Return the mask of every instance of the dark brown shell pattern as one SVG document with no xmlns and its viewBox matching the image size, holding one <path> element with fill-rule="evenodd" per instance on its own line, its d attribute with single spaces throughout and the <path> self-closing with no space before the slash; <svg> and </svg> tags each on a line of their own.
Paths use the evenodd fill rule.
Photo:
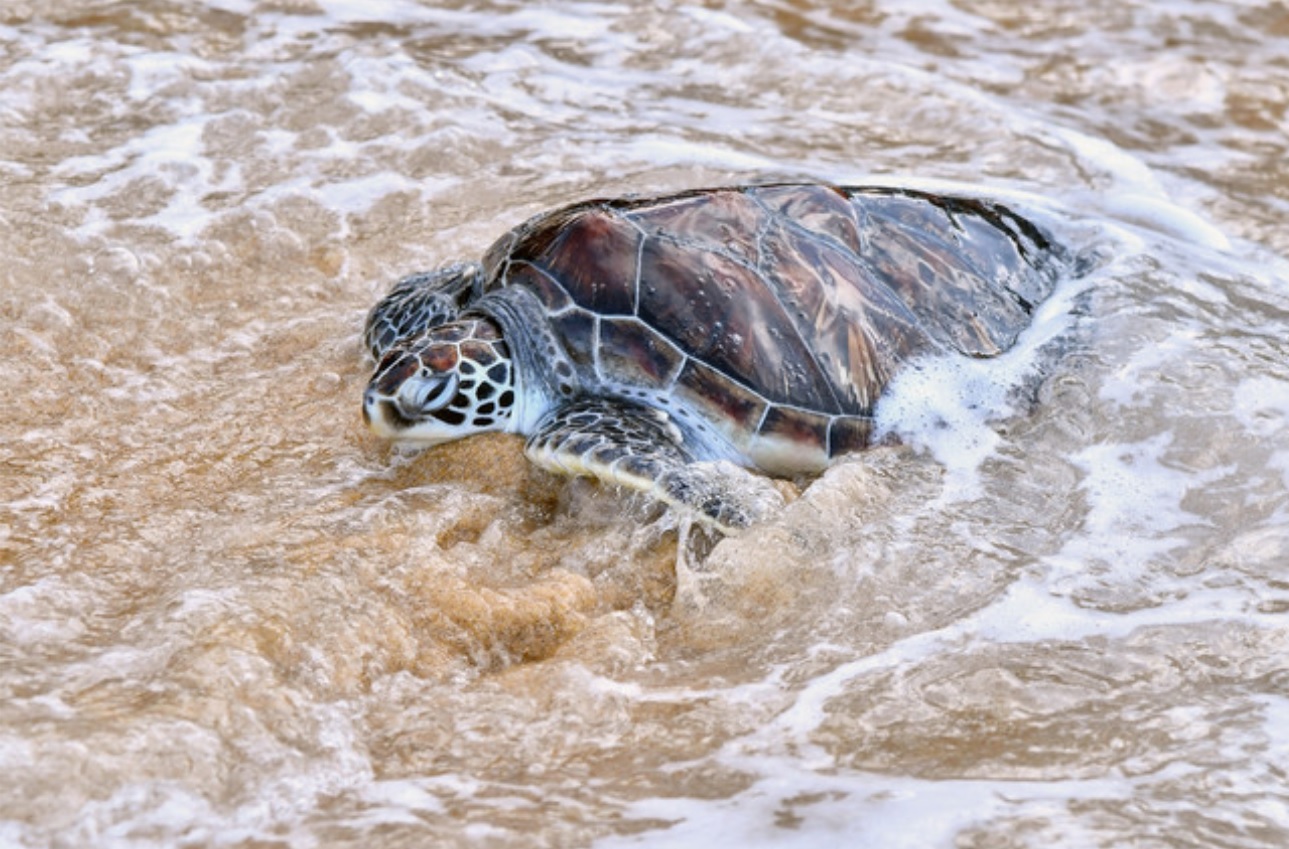
<svg viewBox="0 0 1289 849">
<path fill-rule="evenodd" d="M 977 358 L 1007 351 L 1055 284 L 1054 248 L 1040 229 L 999 204 L 897 189 L 792 184 L 701 190 L 661 198 L 588 201 L 535 217 L 498 240 L 485 257 L 486 289 L 519 285 L 538 294 L 572 360 L 607 393 L 667 400 L 674 413 L 704 420 L 742 455 L 769 472 L 817 471 L 832 457 L 868 444 L 875 402 L 901 362 L 928 350 L 949 349 Z"/>
</svg>

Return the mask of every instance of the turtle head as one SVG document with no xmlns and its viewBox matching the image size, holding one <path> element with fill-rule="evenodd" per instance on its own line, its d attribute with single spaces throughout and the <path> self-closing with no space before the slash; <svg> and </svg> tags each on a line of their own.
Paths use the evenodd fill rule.
<svg viewBox="0 0 1289 849">
<path fill-rule="evenodd" d="M 447 323 L 393 346 L 382 357 L 364 395 L 363 417 L 374 432 L 388 438 L 434 444 L 486 431 L 505 430 L 511 422 L 516 400 L 513 364 L 499 327 L 487 318 L 471 318 Z"/>
</svg>

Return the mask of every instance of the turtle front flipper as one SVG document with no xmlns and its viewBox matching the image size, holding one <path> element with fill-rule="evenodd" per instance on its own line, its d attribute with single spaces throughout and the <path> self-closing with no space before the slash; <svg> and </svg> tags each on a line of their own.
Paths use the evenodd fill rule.
<svg viewBox="0 0 1289 849">
<path fill-rule="evenodd" d="M 479 281 L 482 271 L 477 263 L 456 263 L 433 271 L 416 273 L 400 279 L 367 315 L 363 343 L 375 360 L 380 361 L 386 351 L 401 339 L 416 336 L 428 329 L 453 320 Z"/>
<path fill-rule="evenodd" d="M 608 483 L 644 492 L 725 533 L 734 532 L 769 516 L 784 504 L 782 498 L 770 483 L 728 462 L 694 462 L 684 445 L 682 433 L 662 410 L 603 399 L 583 399 L 557 408 L 541 421 L 526 445 L 526 455 L 537 465 L 555 473 L 594 477 Z"/>
</svg>

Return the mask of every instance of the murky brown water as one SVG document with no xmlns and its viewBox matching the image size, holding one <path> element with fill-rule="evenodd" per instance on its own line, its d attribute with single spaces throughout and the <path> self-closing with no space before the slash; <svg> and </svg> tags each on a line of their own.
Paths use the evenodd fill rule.
<svg viewBox="0 0 1289 849">
<path fill-rule="evenodd" d="M 1289 8 L 1280 2 L 813 2 L 385 4 L 380 17 L 358 2 L 139 2 L 5 4 L 0 17 L 0 846 L 646 846 L 1277 847 L 1289 842 L 1289 142 Z M 399 274 L 476 255 L 503 230 L 546 207 L 599 194 L 801 176 L 970 186 L 1041 214 L 1102 264 L 1059 296 L 1024 352 L 982 369 L 916 374 L 890 415 L 907 447 L 879 449 L 832 469 L 776 519 L 677 568 L 677 529 L 645 504 L 529 470 L 517 438 L 479 438 L 414 456 L 366 434 L 357 402 L 368 371 L 357 342 L 364 311 Z M 1047 371 L 1033 406 L 984 423 L 970 399 L 1001 397 L 1038 364 Z"/>
</svg>

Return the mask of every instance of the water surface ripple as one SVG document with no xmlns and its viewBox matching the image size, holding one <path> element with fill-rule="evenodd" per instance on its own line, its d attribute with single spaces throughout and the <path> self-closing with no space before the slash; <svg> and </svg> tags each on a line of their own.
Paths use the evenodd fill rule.
<svg viewBox="0 0 1289 849">
<path fill-rule="evenodd" d="M 1289 11 L 1282 2 L 713 0 L 702 4 L 551 1 L 362 4 L 348 0 L 52 0 L 0 8 L 0 845 L 20 847 L 265 846 L 482 846 L 1281 847 L 1289 838 L 1289 143 Z M 387 446 L 364 432 L 357 402 L 369 368 L 357 345 L 364 310 L 401 273 L 479 255 L 494 237 L 538 210 L 591 196 L 785 178 L 950 187 L 1001 198 L 1043 219 L 1084 257 L 1089 273 L 1066 283 L 1012 355 L 984 364 L 926 363 L 900 381 L 881 418 L 903 440 L 833 467 L 775 520 L 716 546 L 681 545 L 672 519 L 615 493 L 531 471 L 515 438 L 488 436 L 418 454 Z"/>
</svg>

